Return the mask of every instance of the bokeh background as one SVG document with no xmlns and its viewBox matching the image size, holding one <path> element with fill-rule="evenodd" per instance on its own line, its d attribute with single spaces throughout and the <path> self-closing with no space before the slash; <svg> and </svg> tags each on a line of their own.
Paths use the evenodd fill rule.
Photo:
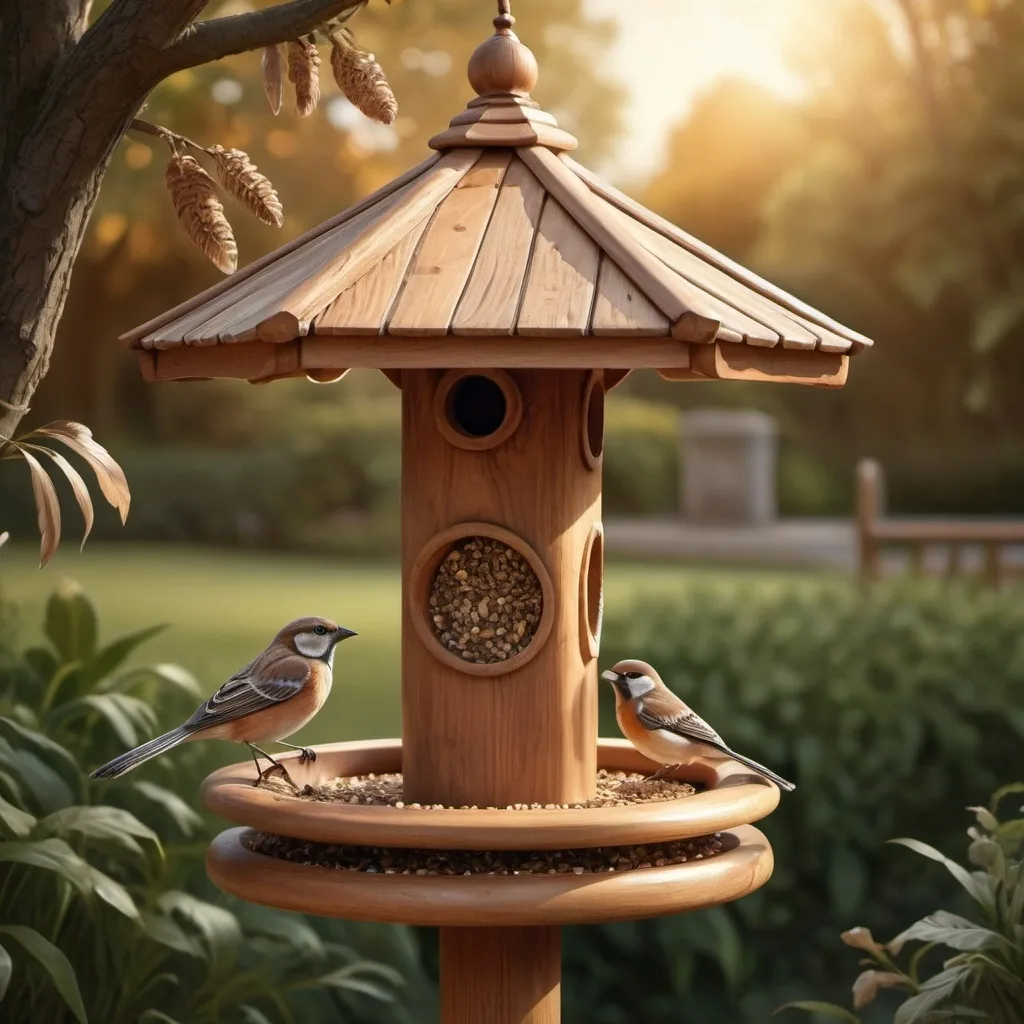
<svg viewBox="0 0 1024 1024">
<path fill-rule="evenodd" d="M 670 385 L 651 373 L 633 373 L 609 399 L 605 483 L 606 517 L 637 520 L 678 515 L 678 412 L 700 406 L 755 408 L 780 423 L 779 505 L 783 517 L 851 517 L 857 459 L 880 458 L 894 513 L 1017 516 L 1024 507 L 1024 5 L 1013 0 L 565 0 L 515 0 L 516 27 L 542 67 L 535 98 L 581 140 L 578 159 L 685 229 L 877 341 L 875 349 L 856 358 L 842 392 L 745 384 Z M 787 998 L 848 998 L 857 956 L 838 941 L 838 931 L 862 923 L 886 938 L 947 899 L 943 878 L 882 843 L 895 835 L 915 835 L 962 855 L 967 807 L 1024 773 L 1024 607 L 1019 590 L 921 582 L 886 584 L 865 596 L 843 572 L 637 563 L 609 550 L 604 661 L 625 654 L 649 657 L 737 745 L 800 783 L 766 825 L 780 864 L 767 889 L 736 907 L 666 921 L 571 932 L 567 940 L 566 1020 L 596 1022 L 761 1022 Z M 338 661 L 343 692 L 300 737 L 307 743 L 399 732 L 399 395 L 381 375 L 357 370 L 333 387 L 288 380 L 266 388 L 231 382 L 146 385 L 116 336 L 194 294 L 220 277 L 178 230 L 162 178 L 166 152 L 155 138 L 128 138 L 117 150 L 79 262 L 52 366 L 26 426 L 60 417 L 85 421 L 125 467 L 134 499 L 125 528 L 104 508 L 84 554 L 74 549 L 73 503 L 65 499 L 67 541 L 50 567 L 37 572 L 31 493 L 23 465 L 5 462 L 0 478 L 0 527 L 13 531 L 0 563 L 12 652 L 40 638 L 44 602 L 62 575 L 74 577 L 94 601 L 107 639 L 163 621 L 171 626 L 146 646 L 144 658 L 183 664 L 210 690 L 264 646 L 282 622 L 310 611 L 333 616 L 360 632 Z M 283 230 L 258 225 L 237 204 L 227 206 L 246 263 L 350 204 L 423 158 L 426 141 L 472 97 L 463 72 L 470 52 L 489 32 L 490 6 L 475 0 L 376 1 L 352 23 L 359 41 L 384 64 L 401 109 L 393 128 L 371 125 L 330 84 L 314 117 L 269 114 L 255 54 L 177 75 L 154 92 L 143 115 L 204 143 L 243 148 L 276 185 L 286 210 Z M 431 935 L 414 936 L 424 985 L 435 967 Z M 881 998 L 872 1019 L 890 1019 L 893 1003 Z M 615 734 L 609 703 L 602 704 L 604 734 Z M 216 744 L 205 765 L 236 756 Z"/>
</svg>

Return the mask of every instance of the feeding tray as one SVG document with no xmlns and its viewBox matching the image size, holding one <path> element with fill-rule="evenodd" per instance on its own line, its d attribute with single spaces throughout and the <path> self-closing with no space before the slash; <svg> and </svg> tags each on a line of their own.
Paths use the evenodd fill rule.
<svg viewBox="0 0 1024 1024">
<path fill-rule="evenodd" d="M 227 766 L 212 774 L 203 784 L 202 797 L 207 808 L 232 822 L 284 836 L 321 843 L 448 850 L 553 850 L 655 843 L 711 834 L 760 820 L 772 812 L 779 802 L 779 790 L 732 761 L 700 763 L 676 770 L 673 777 L 701 784 L 702 791 L 681 798 L 603 807 L 511 810 L 499 809 L 426 809 L 307 800 L 253 784 L 254 769 L 251 762 Z M 295 753 L 280 756 L 297 785 L 317 786 L 338 777 L 401 772 L 402 747 L 399 739 L 339 743 L 316 747 L 316 762 L 299 767 Z M 658 769 L 625 741 L 603 739 L 598 742 L 598 767 L 623 771 L 650 773 Z"/>
</svg>

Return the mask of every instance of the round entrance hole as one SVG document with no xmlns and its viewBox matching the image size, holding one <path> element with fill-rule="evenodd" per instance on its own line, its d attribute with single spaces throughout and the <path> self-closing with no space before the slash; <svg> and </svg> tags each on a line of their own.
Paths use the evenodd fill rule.
<svg viewBox="0 0 1024 1024">
<path fill-rule="evenodd" d="M 596 372 L 589 378 L 584 392 L 581 429 L 581 438 L 584 461 L 590 469 L 595 469 L 599 466 L 603 452 L 605 421 L 605 390 L 602 373 Z"/>
<path fill-rule="evenodd" d="M 485 450 L 495 447 L 512 435 L 518 426 L 522 415 L 522 399 L 517 386 L 509 374 L 499 370 L 452 370 L 442 377 L 435 395 L 434 414 L 439 429 L 448 442 L 466 450 Z"/>
<path fill-rule="evenodd" d="M 535 551 L 513 533 L 491 524 L 469 523 L 442 532 L 426 545 L 415 562 L 410 575 L 409 601 L 413 623 L 423 643 L 441 662 L 470 674 L 490 676 L 510 673 L 533 658 L 543 646 L 552 627 L 554 596 L 550 577 Z"/>
<path fill-rule="evenodd" d="M 603 566 L 604 562 L 603 537 L 603 526 L 595 522 L 585 547 L 581 577 L 580 600 L 580 619 L 581 651 L 585 662 L 598 657 L 603 620 Z"/>
</svg>

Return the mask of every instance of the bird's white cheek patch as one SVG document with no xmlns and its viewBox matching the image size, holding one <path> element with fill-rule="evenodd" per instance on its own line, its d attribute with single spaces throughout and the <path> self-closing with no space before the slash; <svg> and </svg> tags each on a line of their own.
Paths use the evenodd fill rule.
<svg viewBox="0 0 1024 1024">
<path fill-rule="evenodd" d="M 326 636 L 321 636 L 311 633 L 301 633 L 295 636 L 295 646 L 299 653 L 308 658 L 321 658 L 326 654 L 330 644 L 330 638 Z"/>
</svg>

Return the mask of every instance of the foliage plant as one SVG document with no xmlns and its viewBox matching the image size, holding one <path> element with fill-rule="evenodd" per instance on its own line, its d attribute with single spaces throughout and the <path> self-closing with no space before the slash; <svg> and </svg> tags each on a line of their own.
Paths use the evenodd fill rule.
<svg viewBox="0 0 1024 1024">
<path fill-rule="evenodd" d="M 77 586 L 65 581 L 50 598 L 45 610 L 45 643 L 15 653 L 7 609 L 0 609 L 0 802 L 0 1016 L 14 1024 L 31 1021 L 107 1024 L 272 1024 L 320 1017 L 378 1021 L 407 1019 L 395 999 L 402 977 L 393 965 L 362 959 L 352 948 L 301 917 L 221 899 L 215 902 L 179 887 L 204 850 L 200 817 L 174 788 L 130 776 L 109 785 L 90 781 L 84 771 L 157 731 L 159 710 L 177 715 L 201 699 L 198 683 L 181 667 L 165 663 L 132 669 L 128 660 L 161 625 L 101 645 L 95 609 Z M 163 768 L 170 776 L 188 762 L 169 760 Z M 198 779 L 191 774 L 187 787 L 194 793 Z"/>
<path fill-rule="evenodd" d="M 946 867 L 974 906 L 971 918 L 941 909 L 922 918 L 884 945 L 876 942 L 868 929 L 859 926 L 841 934 L 843 942 L 868 954 L 861 962 L 863 969 L 853 984 L 853 1009 L 860 1010 L 872 1003 L 882 989 L 894 989 L 906 997 L 894 1014 L 893 1024 L 933 1024 L 953 1020 L 1016 1024 L 1024 1017 L 1024 815 L 1001 822 L 997 816 L 1003 798 L 1024 793 L 1024 783 L 1015 783 L 998 789 L 987 807 L 971 807 L 977 823 L 968 829 L 971 870 L 950 859 L 930 845 L 911 839 L 892 840 Z M 813 1001 L 797 1001 L 779 1009 L 800 1009 L 856 1024 L 861 1024 L 858 1016 L 840 1005 Z M 931 952 L 941 951 L 944 957 L 936 967 Z M 905 957 L 908 945 L 914 952 Z"/>
<path fill-rule="evenodd" d="M 891 934 L 935 909 L 935 880 L 909 857 L 893 859 L 883 844 L 894 835 L 912 835 L 941 849 L 956 848 L 961 827 L 942 809 L 973 804 L 979 792 L 992 792 L 1019 766 L 1024 739 L 1024 608 L 1019 589 L 994 590 L 901 580 L 864 592 L 843 580 L 774 578 L 752 573 L 679 584 L 679 590 L 639 599 L 632 608 L 608 610 L 602 646 L 601 665 L 640 655 L 734 746 L 798 784 L 759 826 L 776 853 L 774 875 L 764 888 L 735 904 L 683 916 L 566 932 L 566 1018 L 596 1024 L 763 1024 L 780 1004 L 804 997 L 810 986 L 826 1000 L 840 1002 L 848 991 L 847 966 L 834 938 L 864 906 L 871 906 L 876 933 Z M 601 692 L 601 735 L 619 736 L 609 686 Z"/>
</svg>

